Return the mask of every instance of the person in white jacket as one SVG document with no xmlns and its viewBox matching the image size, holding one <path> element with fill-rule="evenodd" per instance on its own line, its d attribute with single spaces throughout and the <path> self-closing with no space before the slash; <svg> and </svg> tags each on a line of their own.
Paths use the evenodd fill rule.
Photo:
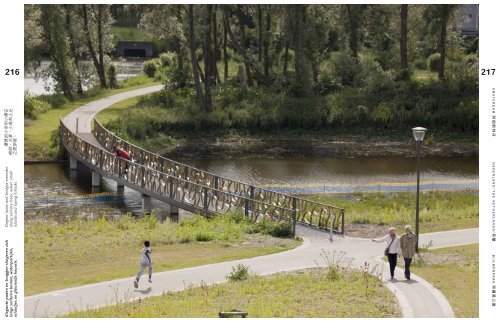
<svg viewBox="0 0 500 323">
<path fill-rule="evenodd" d="M 149 283 L 152 283 L 152 267 L 151 252 L 152 252 L 149 241 L 144 241 L 144 247 L 141 252 L 140 266 L 140 270 L 136 275 L 136 277 L 134 281 L 134 287 L 138 289 L 138 284 L 141 277 L 146 267 L 150 268 L 149 269 L 148 274 L 148 279 Z"/>
<path fill-rule="evenodd" d="M 400 238 L 396 235 L 396 231 L 394 227 L 390 227 L 388 232 L 389 233 L 382 238 L 378 239 L 372 239 L 373 242 L 381 243 L 386 242 L 388 250 L 387 256 L 390 268 L 391 279 L 394 279 L 394 273 L 397 262 L 397 257 L 400 252 L 401 254 Z"/>
</svg>

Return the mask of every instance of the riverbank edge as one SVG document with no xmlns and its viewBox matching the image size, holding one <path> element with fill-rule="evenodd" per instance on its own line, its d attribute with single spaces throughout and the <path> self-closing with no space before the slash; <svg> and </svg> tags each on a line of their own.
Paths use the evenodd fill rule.
<svg viewBox="0 0 500 323">
<path fill-rule="evenodd" d="M 183 139 L 175 140 L 175 145 L 168 147 L 148 144 L 148 142 L 140 141 L 132 141 L 140 146 L 155 151 L 161 155 L 171 158 L 180 158 L 185 159 L 224 158 L 228 159 L 235 158 L 243 159 L 248 158 L 283 158 L 287 157 L 304 158 L 346 158 L 369 157 L 416 157 L 416 152 L 414 140 L 399 140 L 391 139 L 384 141 L 380 139 L 369 137 L 357 139 L 340 139 L 320 138 L 315 140 L 289 135 L 290 139 L 275 139 L 271 137 L 249 136 L 234 138 L 219 138 L 209 137 L 193 139 Z M 479 157 L 479 142 L 466 142 L 462 143 L 452 142 L 450 143 L 436 143 L 431 145 L 425 144 L 422 150 L 422 157 Z M 282 133 L 281 138 L 287 135 Z"/>
</svg>

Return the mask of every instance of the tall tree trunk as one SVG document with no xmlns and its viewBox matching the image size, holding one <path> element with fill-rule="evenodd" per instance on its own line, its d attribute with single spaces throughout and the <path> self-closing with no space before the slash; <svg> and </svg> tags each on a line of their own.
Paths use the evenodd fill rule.
<svg viewBox="0 0 500 323">
<path fill-rule="evenodd" d="M 106 82 L 104 74 L 100 73 L 100 66 L 98 58 L 94 48 L 91 36 L 89 25 L 88 13 L 88 9 L 86 4 L 82 4 L 82 13 L 84 29 L 88 50 L 91 57 L 99 78 L 101 87 L 105 87 L 106 86 Z"/>
<path fill-rule="evenodd" d="M 356 17 L 354 17 L 354 13 L 352 11 L 352 5 L 346 5 L 346 6 L 349 24 L 350 29 L 349 34 L 349 47 L 351 51 L 351 55 L 356 58 L 358 57 L 358 34 L 357 36 L 358 31 Z"/>
<path fill-rule="evenodd" d="M 205 107 L 207 112 L 211 111 L 211 86 L 215 84 L 215 76 L 213 68 L 213 55 L 211 42 L 212 40 L 211 28 L 212 24 L 213 4 L 208 4 L 204 6 L 206 7 L 204 26 L 203 31 L 204 29 L 203 35 L 204 33 L 203 53 L 205 69 Z"/>
<path fill-rule="evenodd" d="M 407 72 L 409 68 L 408 63 L 408 45 L 407 41 L 408 27 L 408 4 L 401 4 L 400 15 L 400 67 L 402 71 Z"/>
<path fill-rule="evenodd" d="M 289 54 L 289 43 L 290 42 L 286 41 L 285 46 L 284 61 L 283 72 L 284 76 L 286 76 L 288 68 Z"/>
<path fill-rule="evenodd" d="M 198 104 L 202 110 L 206 111 L 206 108 L 204 98 L 203 91 L 201 87 L 200 78 L 198 71 L 198 67 L 196 55 L 195 41 L 194 26 L 194 22 L 193 5 L 189 3 L 188 8 L 188 20 L 189 28 L 188 39 L 190 51 L 191 62 L 194 82 Z"/>
<path fill-rule="evenodd" d="M 252 65 L 250 61 L 246 52 L 245 48 L 240 45 L 236 39 L 236 38 L 230 27 L 229 20 L 229 15 L 226 7 L 226 13 L 224 16 L 224 24 L 227 31 L 228 36 L 231 42 L 234 49 L 242 56 L 244 63 L 247 76 L 247 81 L 249 87 L 254 83 L 249 83 L 252 81 L 251 72 Z M 260 83 L 268 86 L 272 83 L 266 78 L 264 76 L 257 68 L 253 68 L 253 73 L 255 74 L 256 78 Z"/>
<path fill-rule="evenodd" d="M 228 35 L 227 32 L 227 27 L 225 23 L 223 23 L 223 34 L 224 32 L 223 39 L 223 46 L 224 66 L 224 82 L 226 82 L 228 78 L 228 67 L 227 40 Z M 225 15 L 226 13 L 222 14 Z M 224 20 L 225 22 L 225 17 Z"/>
<path fill-rule="evenodd" d="M 263 31 L 262 16 L 262 12 L 261 5 L 259 4 L 257 5 L 258 17 L 258 26 L 259 30 L 258 45 L 258 59 L 259 63 L 262 62 L 262 58 L 263 40 Z"/>
<path fill-rule="evenodd" d="M 444 12 L 448 8 L 444 8 L 443 11 L 442 18 L 441 16 L 440 37 L 440 41 L 439 45 L 440 49 L 440 58 L 439 62 L 438 73 L 439 79 L 444 80 L 445 80 L 445 64 L 446 46 L 447 28 L 447 24 L 448 20 L 446 16 L 447 16 L 447 12 Z M 441 6 L 445 6 L 447 5 L 443 5 Z"/>
<path fill-rule="evenodd" d="M 104 52 L 104 33 L 102 24 L 103 22 L 103 15 L 104 5 L 97 5 L 97 24 L 98 44 L 99 66 L 99 70 L 98 72 L 102 87 L 107 88 L 106 75 L 105 75 Z"/>
<path fill-rule="evenodd" d="M 83 95 L 83 90 L 80 70 L 79 69 L 79 58 L 76 49 L 74 36 L 72 28 L 71 11 L 71 6 L 66 4 L 64 5 L 66 17 L 66 27 L 68 34 L 70 52 L 73 59 L 76 71 L 77 83 L 76 85 L 78 94 Z"/>
<path fill-rule="evenodd" d="M 175 36 L 175 42 L 174 49 L 177 55 L 177 57 L 178 67 L 179 71 L 184 71 L 184 62 L 183 43 L 180 36 Z M 182 23 L 182 5 L 176 5 L 176 10 L 177 8 L 176 15 L 177 20 L 181 25 Z M 182 81 L 179 85 L 179 87 L 183 88 L 187 85 L 186 82 Z"/>
<path fill-rule="evenodd" d="M 269 78 L 269 62 L 269 48 L 271 28 L 271 24 L 270 5 L 267 5 L 266 22 L 266 33 L 264 37 L 264 74 L 265 78 Z"/>
<path fill-rule="evenodd" d="M 240 47 L 241 48 L 243 53 L 245 53 L 244 61 L 245 69 L 247 77 L 247 83 L 249 87 L 253 86 L 253 82 L 252 75 L 250 67 L 246 54 L 246 43 L 245 28 L 242 17 L 242 10 L 241 5 L 236 5 L 241 8 L 238 11 L 238 22 L 240 29 L 241 44 Z"/>
<path fill-rule="evenodd" d="M 213 21 L 213 42 L 214 46 L 213 51 L 214 52 L 213 59 L 213 69 L 216 83 L 221 83 L 220 76 L 218 71 L 217 62 L 219 59 L 219 49 L 217 37 L 217 12 L 218 6 L 216 3 L 214 6 L 212 21 Z"/>
</svg>

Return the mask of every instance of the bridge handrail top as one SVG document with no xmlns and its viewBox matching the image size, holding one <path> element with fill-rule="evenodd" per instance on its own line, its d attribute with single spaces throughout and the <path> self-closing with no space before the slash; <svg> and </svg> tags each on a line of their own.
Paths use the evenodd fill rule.
<svg viewBox="0 0 500 323">
<path fill-rule="evenodd" d="M 171 178 L 180 181 L 195 185 L 213 191 L 221 193 L 227 195 L 239 198 L 243 198 L 249 201 L 262 204 L 289 211 L 296 211 L 293 209 L 271 204 L 265 201 L 256 200 L 246 196 L 242 195 L 235 194 L 230 192 L 220 190 L 207 186 L 203 184 L 197 183 L 177 177 L 167 174 L 157 170 L 155 170 L 144 165 L 134 162 L 135 161 L 125 159 L 107 151 L 87 141 L 81 137 L 77 134 L 68 129 L 62 120 L 61 121 L 67 130 L 68 130 L 75 136 L 89 145 L 118 160 L 122 160 L 135 165 L 139 168 L 149 169 L 153 172 L 164 175 L 168 178 Z"/>
<path fill-rule="evenodd" d="M 256 187 L 257 186 L 252 185 L 248 183 L 242 182 L 211 173 L 207 171 L 199 169 L 195 167 L 181 163 L 155 153 L 146 150 L 117 136 L 112 132 L 107 129 L 94 117 L 94 121 L 98 123 L 101 127 L 121 140 L 125 142 L 130 146 L 130 145 L 140 150 L 145 151 L 160 158 L 179 165 L 193 169 L 193 170 L 202 172 L 212 176 L 231 181 L 252 187 Z M 283 196 L 293 198 L 307 202 L 313 203 L 321 206 L 326 207 L 332 208 L 343 211 L 346 210 L 343 208 L 314 201 L 304 198 L 298 197 L 283 193 L 259 187 L 256 188 L 260 188 L 259 189 L 264 191 L 282 195 Z"/>
</svg>

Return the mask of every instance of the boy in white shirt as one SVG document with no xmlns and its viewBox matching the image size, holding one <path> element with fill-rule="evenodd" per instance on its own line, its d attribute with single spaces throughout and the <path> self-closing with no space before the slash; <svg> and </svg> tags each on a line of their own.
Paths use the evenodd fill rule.
<svg viewBox="0 0 500 323">
<path fill-rule="evenodd" d="M 149 269 L 148 274 L 148 282 L 152 284 L 152 262 L 150 254 L 152 252 L 149 241 L 144 241 L 144 247 L 141 252 L 140 269 L 141 270 L 137 273 L 136 278 L 134 281 L 134 288 L 138 288 L 139 281 L 146 267 L 150 268 Z"/>
</svg>

